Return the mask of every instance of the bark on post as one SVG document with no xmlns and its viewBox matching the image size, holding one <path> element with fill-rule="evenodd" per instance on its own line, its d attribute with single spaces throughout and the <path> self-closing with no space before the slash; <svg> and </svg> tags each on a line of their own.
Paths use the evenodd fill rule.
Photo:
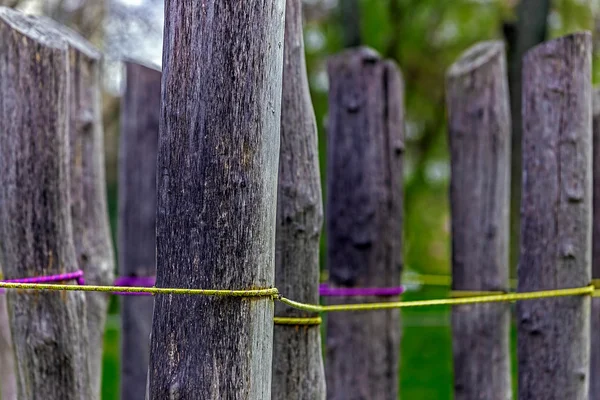
<svg viewBox="0 0 600 400">
<path fill-rule="evenodd" d="M 71 206 L 73 233 L 78 265 L 85 273 L 86 283 L 93 285 L 112 285 L 114 277 L 114 256 L 108 218 L 104 155 L 104 134 L 102 124 L 101 89 L 101 70 L 102 54 L 85 39 L 70 29 L 48 18 L 43 19 L 59 32 L 69 45 L 70 78 L 69 85 L 69 127 Z M 100 398 L 104 333 L 109 294 L 103 293 L 87 293 L 88 345 L 92 391 L 96 397 Z"/>
<path fill-rule="evenodd" d="M 10 325 L 6 297 L 6 293 L 0 293 L 0 399 L 5 400 L 13 400 L 17 398 L 16 368 L 14 360 L 14 355 L 10 330 Z"/>
<path fill-rule="evenodd" d="M 596 280 L 600 279 L 600 88 L 593 91 L 593 214 L 592 267 L 592 278 Z M 600 400 L 600 298 L 592 298 L 591 342 L 591 360 L 590 391 L 589 396 L 590 400 Z"/>
<path fill-rule="evenodd" d="M 156 169 L 159 126 L 161 71 L 132 62 L 126 62 L 126 87 L 122 102 L 120 143 L 119 152 L 119 225 L 118 229 L 119 245 L 119 263 L 120 275 L 125 277 L 150 278 L 156 274 Z M 152 325 L 153 297 L 143 296 L 127 296 L 122 298 L 121 305 L 122 330 L 121 337 L 121 399 L 144 400 L 149 362 L 150 336 Z"/>
<path fill-rule="evenodd" d="M 274 286 L 275 226 L 281 104 L 285 0 L 263 0 L 252 2 L 171 0 L 165 4 L 165 37 L 160 130 L 158 151 L 157 248 L 157 287 L 231 289 L 269 288 Z M 162 295 L 155 297 L 150 364 L 150 399 L 197 398 L 270 399 L 273 332 L 273 302 L 271 298 L 242 298 Z"/>
<path fill-rule="evenodd" d="M 577 33 L 538 45 L 525 55 L 523 73 L 523 179 L 521 257 L 518 270 L 518 290 L 525 291 L 589 286 L 591 276 L 592 163 L 591 60 L 591 34 Z M 589 384 L 590 318 L 590 297 L 582 296 L 517 302 L 518 338 L 519 399 L 587 399 Z"/>
<path fill-rule="evenodd" d="M 38 276 L 76 271 L 78 267 L 74 243 L 70 209 L 69 144 L 69 114 L 68 110 L 70 73 L 67 43 L 53 30 L 39 20 L 5 8 L 0 8 L 0 118 L 0 205 L 0 245 L 1 263 L 7 279 Z M 91 391 L 87 351 L 87 334 L 85 296 L 79 292 L 58 293 L 23 291 L 8 291 L 9 311 L 17 364 L 19 399 L 95 399 Z"/>
<path fill-rule="evenodd" d="M 452 289 L 457 290 L 488 291 L 509 291 L 510 146 L 511 126 L 506 67 L 505 49 L 502 42 L 482 42 L 467 50 L 449 70 L 446 84 L 449 136 L 451 155 L 451 178 L 450 195 L 452 218 Z M 510 304 L 488 304 L 452 307 L 454 370 L 454 399 L 512 399 L 509 335 L 510 323 Z"/>
<path fill-rule="evenodd" d="M 331 59 L 328 66 L 330 85 L 329 105 L 327 203 L 327 226 L 328 238 L 327 257 L 330 285 L 334 287 L 387 287 L 399 285 L 402 266 L 401 247 L 402 217 L 402 156 L 404 147 L 403 84 L 400 74 L 394 63 L 383 60 L 370 49 L 360 48 L 347 51 Z M 389 311 L 333 314 L 327 316 L 327 349 L 326 370 L 328 399 L 397 399 L 400 329 L 398 309 Z M 331 303 L 343 303 L 397 300 L 397 298 L 331 297 Z"/>
<path fill-rule="evenodd" d="M 287 0 L 286 9 L 281 127 L 281 147 L 280 151 L 276 245 L 276 266 L 275 277 L 276 287 L 289 297 L 314 304 L 319 303 L 319 242 L 323 220 L 323 212 L 317 141 L 317 128 L 309 88 L 304 51 L 301 0 Z M 322 356 L 320 326 L 275 325 L 274 330 L 272 399 L 325 399 L 325 379 Z M 299 317 L 314 316 L 276 304 L 276 315 L 284 317 Z"/>
</svg>

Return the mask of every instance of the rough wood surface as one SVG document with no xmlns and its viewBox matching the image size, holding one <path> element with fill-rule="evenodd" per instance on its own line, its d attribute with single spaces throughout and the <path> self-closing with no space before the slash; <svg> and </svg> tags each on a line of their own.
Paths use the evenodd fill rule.
<svg viewBox="0 0 600 400">
<path fill-rule="evenodd" d="M 518 270 L 518 291 L 526 291 L 588 286 L 591 278 L 592 162 L 591 62 L 591 37 L 589 33 L 578 33 L 540 44 L 525 55 L 523 73 L 523 167 L 521 258 Z M 585 296 L 517 302 L 518 343 L 519 399 L 587 399 L 589 383 L 590 319 L 590 298 Z"/>
<path fill-rule="evenodd" d="M 404 122 L 402 77 L 394 63 L 383 60 L 370 49 L 361 48 L 347 51 L 331 59 L 328 66 L 330 84 L 329 107 L 327 197 L 327 262 L 331 287 L 390 287 L 399 285 L 402 266 L 401 244 L 402 222 L 402 165 Z M 400 325 L 398 309 L 389 311 L 331 314 L 327 316 L 327 353 L 326 358 L 327 398 L 334 400 L 373 399 L 398 399 L 398 384 Z M 343 303 L 397 300 L 397 297 L 331 297 L 329 303 Z"/>
<path fill-rule="evenodd" d="M 72 272 L 78 269 L 70 211 L 69 142 L 69 59 L 67 43 L 55 31 L 36 19 L 5 8 L 0 8 L 0 132 L 0 205 L 0 262 L 8 279 Z M 79 292 L 59 293 L 25 292 L 8 291 L 9 311 L 18 371 L 18 390 L 20 399 L 96 399 L 91 391 L 87 346 L 86 306 L 84 294 Z"/>
<path fill-rule="evenodd" d="M 16 372 L 12 342 L 10 331 L 10 325 L 6 297 L 6 293 L 0 293 L 0 400 L 17 400 L 17 391 Z"/>
<path fill-rule="evenodd" d="M 453 290 L 509 291 L 510 142 L 511 126 L 506 68 L 505 48 L 502 42 L 482 42 L 468 49 L 448 71 L 446 86 L 446 97 L 451 158 L 451 176 L 450 195 L 452 222 L 452 286 Z M 467 305 L 452 308 L 452 322 L 454 365 L 454 399 L 459 400 L 512 399 L 509 334 L 511 313 L 509 304 L 488 304 L 484 305 Z"/>
<path fill-rule="evenodd" d="M 45 22 L 57 30 L 67 42 L 69 46 L 70 77 L 69 88 L 69 124 L 71 207 L 74 240 L 79 268 L 85 272 L 86 283 L 93 285 L 112 285 L 114 278 L 114 256 L 108 218 L 104 155 L 104 134 L 102 125 L 101 84 L 101 69 L 102 55 L 98 50 L 76 32 L 48 18 L 44 18 Z M 88 345 L 92 391 L 96 397 L 100 398 L 103 354 L 104 331 L 109 298 L 109 294 L 99 293 L 86 293 L 89 347 Z"/>
<path fill-rule="evenodd" d="M 319 242 L 323 221 L 323 211 L 318 154 L 316 122 L 309 89 L 304 50 L 301 0 L 287 0 L 286 7 L 281 128 L 281 142 L 279 166 L 278 207 L 277 213 L 275 286 L 289 297 L 300 301 L 319 304 Z M 275 325 L 274 330 L 272 399 L 325 399 L 325 379 L 321 347 L 320 326 Z M 277 316 L 295 317 L 314 316 L 291 309 L 281 304 L 276 304 L 275 312 Z"/>
<path fill-rule="evenodd" d="M 157 69 L 131 62 L 126 62 L 126 86 L 121 109 L 121 127 L 119 153 L 119 216 L 118 229 L 119 267 L 120 275 L 126 277 L 153 277 L 156 272 L 156 169 L 160 110 L 161 72 Z M 146 392 L 146 384 L 149 362 L 150 339 L 154 298 L 146 296 L 124 296 L 121 301 L 121 317 L 122 321 L 121 342 L 121 399 L 144 400 Z"/>
<path fill-rule="evenodd" d="M 274 286 L 275 226 L 281 104 L 285 0 L 259 0 L 251 2 L 216 0 L 193 2 L 186 0 L 168 0 L 165 5 L 165 32 L 163 64 L 161 114 L 158 152 L 157 247 L 157 287 L 232 289 L 269 288 Z M 228 298 L 164 295 L 155 297 L 150 362 L 150 398 L 247 399 L 269 399 L 271 394 L 272 337 L 274 305 L 271 298 Z"/>
<path fill-rule="evenodd" d="M 593 211 L 592 270 L 592 279 L 600 279 L 600 88 L 593 91 Z M 591 335 L 591 356 L 590 389 L 589 396 L 590 400 L 600 400 L 600 298 L 592 298 L 592 305 Z"/>
</svg>

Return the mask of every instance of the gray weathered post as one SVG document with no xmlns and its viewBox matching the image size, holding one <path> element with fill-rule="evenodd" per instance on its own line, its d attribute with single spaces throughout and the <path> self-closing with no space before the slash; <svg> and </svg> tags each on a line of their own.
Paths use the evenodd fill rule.
<svg viewBox="0 0 600 400">
<path fill-rule="evenodd" d="M 15 369 L 14 355 L 10 330 L 10 325 L 5 292 L 0 294 L 0 399 L 5 400 L 12 400 L 17 398 L 16 367 Z"/>
<path fill-rule="evenodd" d="M 276 239 L 276 266 L 275 277 L 276 287 L 289 297 L 300 301 L 319 304 L 319 242 L 323 219 L 323 210 L 318 155 L 316 122 L 309 90 L 304 50 L 301 0 L 287 0 L 286 10 L 281 127 L 281 144 L 279 166 L 278 205 Z M 316 324 L 311 326 L 275 325 L 274 330 L 272 399 L 325 399 L 325 380 L 322 356 L 320 326 Z M 276 316 L 299 317 L 314 316 L 276 304 Z"/>
<path fill-rule="evenodd" d="M 328 144 L 327 207 L 326 213 L 328 238 L 327 257 L 330 285 L 334 287 L 390 287 L 399 285 L 402 266 L 401 243 L 402 221 L 402 157 L 404 146 L 403 83 L 399 71 L 393 62 L 380 59 L 374 51 L 366 47 L 343 52 L 329 61 L 328 70 L 330 82 Z M 330 314 L 327 319 L 327 349 L 326 370 L 328 399 L 397 399 L 400 337 L 399 310 Z M 397 297 L 368 298 L 364 297 L 332 297 L 330 303 L 366 302 L 396 300 Z"/>
<path fill-rule="evenodd" d="M 220 289 L 272 288 L 274 283 L 275 226 L 281 104 L 285 0 L 238 1 L 224 0 L 195 1 L 171 0 L 165 4 L 165 32 L 163 65 L 161 115 L 158 151 L 157 208 L 157 287 L 172 287 Z M 158 295 L 155 299 L 151 345 L 149 394 L 151 399 L 180 398 L 270 399 L 273 332 L 273 301 L 271 297 L 246 298 Z"/>
<path fill-rule="evenodd" d="M 122 102 L 119 156 L 119 220 L 118 224 L 119 256 L 119 268 L 121 277 L 148 278 L 155 276 L 156 245 L 156 169 L 159 125 L 161 72 L 157 69 L 131 62 L 126 62 L 126 87 Z M 145 399 L 150 347 L 150 334 L 152 325 L 153 297 L 141 296 L 127 296 L 122 298 L 121 371 L 121 399 L 141 400 Z"/>
<path fill-rule="evenodd" d="M 0 8 L 0 133 L 0 218 L 0 261 L 7 279 L 31 277 L 77 271 L 78 267 L 72 228 L 69 165 L 69 93 L 70 71 L 68 46 L 62 37 L 39 20 L 6 8 Z M 24 291 L 10 291 L 8 295 L 9 311 L 17 364 L 19 398 L 64 399 L 96 399 L 91 391 L 87 346 L 86 306 L 84 293 L 47 293 Z"/>
<path fill-rule="evenodd" d="M 68 43 L 70 68 L 69 83 L 69 128 L 71 207 L 73 235 L 79 268 L 85 272 L 86 283 L 93 285 L 112 285 L 114 277 L 114 256 L 108 218 L 104 155 L 104 135 L 102 123 L 101 88 L 101 69 L 102 55 L 92 44 L 72 30 L 48 18 L 43 19 L 56 29 Z M 104 331 L 109 297 L 108 293 L 87 293 L 88 345 L 92 391 L 96 397 L 100 397 L 102 370 Z"/>
<path fill-rule="evenodd" d="M 591 34 L 577 33 L 538 45 L 528 52 L 524 58 L 523 79 L 523 169 L 521 257 L 518 270 L 518 291 L 526 291 L 589 286 L 591 275 L 592 164 L 591 59 Z M 590 297 L 578 297 L 525 301 L 517 303 L 518 339 L 519 399 L 587 399 L 589 383 L 590 320 Z"/>
<path fill-rule="evenodd" d="M 600 280 L 600 88 L 593 91 L 593 107 L 593 213 L 592 268 L 592 278 L 596 280 Z M 590 400 L 600 400 L 600 298 L 592 298 L 591 337 L 591 358 L 590 389 L 589 396 Z"/>
<path fill-rule="evenodd" d="M 446 85 L 446 95 L 451 163 L 450 197 L 452 217 L 452 289 L 457 290 L 484 291 L 509 291 L 509 239 L 511 122 L 506 67 L 505 49 L 502 42 L 482 42 L 468 49 L 448 71 Z M 512 399 L 509 335 L 511 313 L 509 304 L 460 305 L 452 309 L 453 350 L 454 358 L 454 399 Z"/>
</svg>

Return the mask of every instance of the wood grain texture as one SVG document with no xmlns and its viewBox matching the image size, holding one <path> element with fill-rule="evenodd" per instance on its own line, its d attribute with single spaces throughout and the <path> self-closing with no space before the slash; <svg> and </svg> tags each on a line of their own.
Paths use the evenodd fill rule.
<svg viewBox="0 0 600 400">
<path fill-rule="evenodd" d="M 401 242 L 402 226 L 402 163 L 404 126 L 403 83 L 399 71 L 393 62 L 383 60 L 372 50 L 363 47 L 344 52 L 330 59 L 328 66 L 330 86 L 329 102 L 327 200 L 326 218 L 328 236 L 327 259 L 331 287 L 387 287 L 399 285 L 402 266 Z M 327 398 L 335 400 L 382 399 L 397 399 L 400 337 L 399 310 L 373 312 L 339 313 L 327 315 L 327 351 L 326 360 Z M 329 303 L 392 301 L 398 298 L 337 297 L 329 299 Z"/>
<path fill-rule="evenodd" d="M 84 271 L 87 285 L 112 285 L 114 280 L 114 255 L 108 219 L 104 155 L 104 135 L 102 123 L 101 87 L 101 73 L 102 53 L 76 32 L 48 18 L 42 19 L 57 31 L 69 44 L 70 79 L 69 86 L 69 133 L 71 182 L 71 211 L 73 226 L 73 234 L 79 268 Z M 104 332 L 109 299 L 109 295 L 104 293 L 86 293 L 89 347 L 88 345 L 92 390 L 95 397 L 100 398 L 103 355 Z"/>
<path fill-rule="evenodd" d="M 287 0 L 286 9 L 281 126 L 281 141 L 279 167 L 279 179 L 277 203 L 276 258 L 275 284 L 278 289 L 288 297 L 304 302 L 319 304 L 319 242 L 323 221 L 323 209 L 318 155 L 316 122 L 309 89 L 304 50 L 301 0 Z M 325 379 L 321 347 L 320 326 L 305 326 L 275 325 L 274 332 L 272 399 L 325 399 Z M 315 316 L 289 308 L 281 304 L 276 304 L 275 311 L 277 316 L 294 317 Z"/>
<path fill-rule="evenodd" d="M 591 34 L 578 33 L 549 41 L 534 48 L 525 55 L 523 73 L 523 170 L 521 256 L 518 271 L 518 291 L 524 291 L 589 286 L 591 274 L 592 164 L 591 59 Z M 586 296 L 517 302 L 518 343 L 519 399 L 586 399 L 588 395 L 589 376 L 590 326 L 590 298 Z"/>
<path fill-rule="evenodd" d="M 174 287 L 226 289 L 268 288 L 274 286 L 274 263 L 277 183 L 279 153 L 285 0 L 260 0 L 249 2 L 214 0 L 195 2 L 184 0 L 168 0 L 165 4 L 165 31 L 158 158 L 157 241 L 157 287 Z M 163 295 L 155 297 L 151 345 L 149 398 L 154 399 L 269 399 L 271 394 L 272 335 L 274 306 L 271 298 L 226 298 Z"/>
<path fill-rule="evenodd" d="M 72 272 L 78 269 L 70 209 L 69 142 L 69 91 L 70 75 L 68 45 L 61 35 L 41 21 L 6 8 L 0 8 L 0 91 L 0 161 L 0 237 L 0 254 L 5 276 L 8 279 Z M 84 294 L 77 292 L 62 293 L 22 292 L 10 291 L 8 295 L 9 311 L 18 372 L 18 399 L 96 399 L 91 391 L 87 346 L 86 302 Z"/>
<path fill-rule="evenodd" d="M 592 268 L 592 279 L 600 279 L 600 89 L 595 89 L 593 93 L 593 201 Z M 591 334 L 591 354 L 590 385 L 589 400 L 600 400 L 600 298 L 592 298 L 592 305 Z"/>
<path fill-rule="evenodd" d="M 119 153 L 119 220 L 118 224 L 119 256 L 119 270 L 122 277 L 153 277 L 156 272 L 156 174 L 160 105 L 161 72 L 155 68 L 128 61 L 126 65 L 126 85 L 121 108 L 121 127 Z M 150 338 L 154 298 L 145 296 L 126 296 L 121 299 L 121 318 L 122 322 L 121 341 L 121 399 L 144 400 L 146 392 L 146 384 L 149 362 Z"/>
<path fill-rule="evenodd" d="M 451 159 L 451 175 L 450 196 L 452 223 L 452 288 L 456 290 L 509 291 L 510 151 L 511 126 L 505 52 L 503 42 L 482 42 L 468 49 L 449 69 L 446 82 L 446 98 Z M 509 304 L 460 305 L 452 308 L 453 353 L 454 365 L 454 396 L 456 400 L 512 399 L 509 338 L 511 313 Z"/>
<path fill-rule="evenodd" d="M 17 400 L 17 385 L 16 370 L 14 358 L 14 354 L 10 330 L 10 324 L 7 305 L 6 293 L 0 293 L 0 400 Z"/>
</svg>

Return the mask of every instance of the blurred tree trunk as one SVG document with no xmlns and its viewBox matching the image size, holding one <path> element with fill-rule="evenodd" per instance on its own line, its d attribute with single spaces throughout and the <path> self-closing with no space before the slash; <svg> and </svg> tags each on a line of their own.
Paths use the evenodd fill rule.
<svg viewBox="0 0 600 400">
<path fill-rule="evenodd" d="M 286 7 L 281 133 L 276 240 L 276 263 L 275 282 L 277 288 L 292 298 L 311 303 L 319 303 L 319 242 L 323 221 L 323 212 L 317 141 L 317 128 L 310 93 L 305 60 L 301 0 L 287 0 Z M 325 399 L 325 378 L 321 346 L 320 325 L 305 326 L 276 324 L 274 328 L 274 345 L 272 399 Z M 307 317 L 306 313 L 276 304 L 276 316 L 289 317 Z"/>
<path fill-rule="evenodd" d="M 159 127 L 161 81 L 161 72 L 153 67 L 129 61 L 126 63 L 126 87 L 122 102 L 121 129 L 119 151 L 119 172 L 118 193 L 119 213 L 118 228 L 119 270 L 122 277 L 150 278 L 156 275 L 155 261 L 156 257 L 156 165 Z M 121 318 L 122 323 L 121 340 L 121 398 L 129 400 L 143 400 L 146 393 L 146 384 L 149 361 L 150 338 L 154 300 L 153 296 L 125 296 L 121 302 Z"/>
<path fill-rule="evenodd" d="M 521 114 L 522 58 L 529 49 L 545 40 L 547 33 L 547 20 L 551 4 L 551 0 L 521 0 L 517 6 L 517 20 L 513 23 L 506 24 L 504 33 L 508 48 L 507 56 L 508 60 L 508 72 L 512 119 L 511 204 L 511 228 L 510 255 L 511 271 L 515 272 L 519 257 L 520 229 L 520 210 L 522 173 L 521 164 L 522 118 Z"/>
</svg>

